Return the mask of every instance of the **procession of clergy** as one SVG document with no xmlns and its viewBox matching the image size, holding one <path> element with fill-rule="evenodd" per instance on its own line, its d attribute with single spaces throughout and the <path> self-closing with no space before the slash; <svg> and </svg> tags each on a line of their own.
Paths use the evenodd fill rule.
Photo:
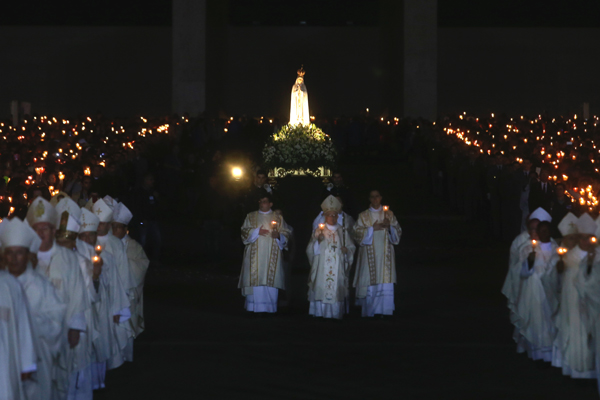
<svg viewBox="0 0 600 400">
<path fill-rule="evenodd" d="M 537 208 L 528 218 L 527 229 L 514 239 L 510 251 L 509 270 L 501 292 L 507 297 L 511 321 L 515 327 L 513 337 L 517 344 L 517 352 L 526 353 L 532 360 L 542 360 L 562 369 L 563 374 L 573 378 L 598 379 L 600 389 L 600 254 L 596 250 L 600 233 L 600 217 L 594 220 L 587 212 L 578 217 L 569 212 L 558 225 L 562 238 L 559 245 L 550 235 L 551 215 L 542 208 Z"/>
<path fill-rule="evenodd" d="M 1 259 L 0 274 L 0 399 L 92 399 L 94 390 L 103 388 L 106 371 L 121 366 L 124 362 L 133 360 L 133 339 L 144 330 L 143 309 L 143 283 L 149 262 L 142 247 L 127 234 L 127 226 L 133 216 L 126 206 L 107 196 L 81 208 L 70 198 L 54 199 L 50 202 L 38 196 L 30 205 L 25 221 L 15 218 L 3 220 L 0 224 Z"/>
<path fill-rule="evenodd" d="M 376 189 L 370 192 L 370 208 L 359 214 L 357 221 L 342 210 L 343 205 L 341 197 L 333 190 L 321 204 L 322 211 L 313 222 L 313 232 L 306 251 L 311 266 L 308 281 L 309 314 L 316 317 L 341 319 L 349 309 L 348 303 L 351 267 L 354 263 L 355 249 L 359 248 L 356 262 L 353 285 L 356 290 L 356 305 L 362 306 L 362 317 L 385 316 L 393 315 L 394 308 L 394 285 L 396 281 L 395 255 L 393 245 L 399 244 L 401 229 L 392 211 L 381 203 L 381 194 Z M 245 310 L 257 313 L 276 313 L 279 290 L 285 290 L 290 271 L 285 267 L 282 254 L 287 248 L 292 228 L 286 224 L 280 212 L 272 209 L 273 203 L 271 194 L 265 191 L 257 196 L 259 209 L 248 214 L 241 229 L 242 240 L 245 246 L 243 263 L 238 286 L 245 297 Z"/>
</svg>

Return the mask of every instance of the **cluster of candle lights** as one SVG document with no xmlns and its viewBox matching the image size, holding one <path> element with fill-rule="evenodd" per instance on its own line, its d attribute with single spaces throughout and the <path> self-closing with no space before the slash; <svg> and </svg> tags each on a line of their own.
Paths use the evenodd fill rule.
<svg viewBox="0 0 600 400">
<path fill-rule="evenodd" d="M 564 184 L 566 188 L 565 193 L 571 202 L 579 204 L 583 210 L 593 213 L 600 213 L 600 202 L 597 196 L 599 188 L 600 174 L 597 157 L 600 157 L 600 150 L 594 142 L 600 139 L 599 117 L 595 116 L 586 119 L 578 117 L 576 113 L 570 117 L 548 118 L 539 115 L 533 119 L 522 116 L 515 118 L 497 118 L 494 113 L 484 117 L 470 116 L 465 112 L 445 121 L 433 127 L 448 136 L 454 137 L 465 146 L 475 149 L 479 154 L 491 156 L 502 155 L 509 161 L 522 163 L 525 157 L 534 158 L 546 166 L 545 168 L 549 173 L 549 181 Z M 593 180 L 592 184 L 584 183 L 583 187 L 574 186 L 579 182 L 570 182 L 567 173 L 574 164 L 579 171 Z"/>
</svg>

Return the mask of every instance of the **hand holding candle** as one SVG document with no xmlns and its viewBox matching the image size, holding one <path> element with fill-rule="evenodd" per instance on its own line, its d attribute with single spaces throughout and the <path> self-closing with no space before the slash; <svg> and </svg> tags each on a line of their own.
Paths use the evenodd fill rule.
<svg viewBox="0 0 600 400">
<path fill-rule="evenodd" d="M 324 236 L 324 231 L 325 225 L 324 223 L 320 223 L 319 226 L 319 231 L 318 240 L 319 242 L 323 241 L 325 237 Z"/>
</svg>

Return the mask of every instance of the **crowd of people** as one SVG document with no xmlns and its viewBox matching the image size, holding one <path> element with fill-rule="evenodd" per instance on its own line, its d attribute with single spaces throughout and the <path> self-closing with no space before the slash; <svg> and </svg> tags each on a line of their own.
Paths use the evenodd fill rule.
<svg viewBox="0 0 600 400">
<path fill-rule="evenodd" d="M 578 215 L 585 211 L 595 216 L 599 213 L 598 192 L 600 188 L 600 176 L 598 166 L 600 149 L 595 145 L 600 139 L 600 130 L 597 117 L 584 119 L 576 115 L 554 118 L 543 115 L 532 117 L 521 116 L 516 118 L 491 114 L 484 117 L 469 116 L 465 113 L 450 117 L 422 126 L 415 138 L 412 155 L 415 162 L 415 173 L 425 180 L 429 181 L 434 194 L 446 198 L 454 209 L 464 214 L 468 219 L 485 221 L 494 238 L 510 243 L 515 236 L 525 229 L 526 217 L 539 206 L 547 209 L 553 217 L 552 228 L 553 237 L 561 237 L 557 225 L 567 212 L 571 211 Z"/>
<path fill-rule="evenodd" d="M 32 198 L 23 220 L 16 216 L 5 217 L 0 224 L 0 243 L 2 250 L 0 261 L 0 346 L 3 350 L 0 366 L 0 396 L 4 399 L 92 399 L 94 390 L 104 389 L 106 372 L 133 360 L 133 341 L 144 329 L 143 292 L 145 275 L 149 265 L 149 261 L 141 245 L 128 235 L 128 227 L 134 215 L 124 204 L 107 195 L 103 198 L 89 199 L 82 208 L 72 197 L 59 193 L 49 201 L 39 194 Z"/>
<path fill-rule="evenodd" d="M 600 137 L 597 117 L 585 118 L 575 115 L 553 118 L 543 115 L 513 118 L 491 114 L 484 117 L 470 116 L 465 113 L 439 120 L 426 127 L 427 134 L 416 134 L 412 159 L 416 174 L 429 183 L 433 193 L 447 200 L 450 205 L 470 220 L 478 220 L 486 224 L 491 235 L 502 242 L 511 243 L 508 273 L 501 291 L 507 298 L 518 353 L 525 353 L 533 360 L 560 368 L 564 375 L 576 379 L 599 379 L 600 375 L 600 261 L 596 250 L 600 233 L 598 193 L 600 186 L 600 176 L 597 164 L 599 149 L 596 144 Z"/>
</svg>

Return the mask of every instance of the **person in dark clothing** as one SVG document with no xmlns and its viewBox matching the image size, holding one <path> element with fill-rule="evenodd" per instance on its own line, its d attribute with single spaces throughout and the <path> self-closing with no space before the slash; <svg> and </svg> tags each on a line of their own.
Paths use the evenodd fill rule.
<svg viewBox="0 0 600 400">
<path fill-rule="evenodd" d="M 130 204 L 126 204 L 133 213 L 135 220 L 132 226 L 136 226 L 136 232 L 132 232 L 137 240 L 144 248 L 152 264 L 155 265 L 159 264 L 161 243 L 161 235 L 158 220 L 160 202 L 158 192 L 154 189 L 155 179 L 153 173 L 146 173 L 143 179 L 141 187 L 131 197 Z"/>
<path fill-rule="evenodd" d="M 550 210 L 550 204 L 554 196 L 554 189 L 553 184 L 548 180 L 549 174 L 547 170 L 542 169 L 540 172 L 539 181 L 531 183 L 529 198 L 529 209 L 531 213 L 536 209 L 540 207 L 544 208 L 548 213 Z"/>
<path fill-rule="evenodd" d="M 572 203 L 570 199 L 566 196 L 565 192 L 565 188 L 564 184 L 560 183 L 555 186 L 554 195 L 550 207 L 550 213 L 552 217 L 551 227 L 552 237 L 557 239 L 563 237 L 558 228 L 558 225 L 562 220 L 568 212 L 572 211 Z"/>
</svg>

